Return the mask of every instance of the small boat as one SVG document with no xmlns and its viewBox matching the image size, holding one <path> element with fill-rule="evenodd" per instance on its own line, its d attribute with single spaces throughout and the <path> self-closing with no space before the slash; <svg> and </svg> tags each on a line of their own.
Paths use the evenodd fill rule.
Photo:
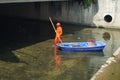
<svg viewBox="0 0 120 80">
<path fill-rule="evenodd" d="M 94 45 L 89 45 L 89 42 L 72 42 L 58 43 L 57 45 L 58 49 L 62 51 L 69 52 L 90 52 L 99 51 L 103 51 L 104 47 L 105 47 L 106 43 L 102 41 L 96 41 L 95 40 Z"/>
</svg>

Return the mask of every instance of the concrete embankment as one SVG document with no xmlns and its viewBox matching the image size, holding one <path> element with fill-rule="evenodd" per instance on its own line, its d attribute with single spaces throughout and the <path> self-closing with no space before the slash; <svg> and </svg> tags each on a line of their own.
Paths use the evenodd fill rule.
<svg viewBox="0 0 120 80">
<path fill-rule="evenodd" d="M 113 56 L 107 59 L 106 63 L 102 65 L 100 69 L 99 69 L 97 73 L 93 74 L 95 75 L 89 80 L 120 80 L 119 73 L 120 75 L 120 69 L 119 71 L 120 63 L 120 48 L 118 48 L 113 54 Z"/>
</svg>

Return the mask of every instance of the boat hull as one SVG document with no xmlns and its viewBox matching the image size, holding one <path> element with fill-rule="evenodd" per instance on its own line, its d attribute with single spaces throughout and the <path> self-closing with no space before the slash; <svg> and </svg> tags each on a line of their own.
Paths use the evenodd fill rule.
<svg viewBox="0 0 120 80">
<path fill-rule="evenodd" d="M 96 41 L 94 46 L 90 46 L 89 47 L 88 42 L 75 42 L 61 43 L 63 44 L 59 43 L 57 45 L 58 49 L 63 51 L 70 52 L 90 52 L 99 51 L 103 51 L 104 48 L 106 44 L 104 42 L 100 41 Z"/>
</svg>

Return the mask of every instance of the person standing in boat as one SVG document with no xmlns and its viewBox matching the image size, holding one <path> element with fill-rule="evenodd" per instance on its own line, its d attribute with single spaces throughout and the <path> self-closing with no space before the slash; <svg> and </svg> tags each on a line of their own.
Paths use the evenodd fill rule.
<svg viewBox="0 0 120 80">
<path fill-rule="evenodd" d="M 63 35 L 62 27 L 60 22 L 57 22 L 56 25 L 56 35 L 54 41 L 54 45 L 56 45 L 58 43 L 62 43 L 62 33 Z"/>
<path fill-rule="evenodd" d="M 97 40 L 93 39 L 89 39 L 88 41 L 88 45 L 91 46 L 95 46 L 95 41 Z"/>
</svg>

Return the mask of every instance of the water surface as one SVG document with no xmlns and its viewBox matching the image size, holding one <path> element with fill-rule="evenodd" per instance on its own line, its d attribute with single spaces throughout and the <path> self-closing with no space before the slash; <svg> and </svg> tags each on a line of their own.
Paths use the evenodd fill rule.
<svg viewBox="0 0 120 80">
<path fill-rule="evenodd" d="M 7 30 L 8 27 L 8 29 L 6 34 L 4 31 L 7 31 L 3 28 L 3 33 L 1 31 L 1 36 L 2 36 L 0 41 L 2 45 L 0 47 L 0 79 L 3 80 L 89 80 L 93 75 L 100 67 L 103 63 L 104 64 L 107 58 L 112 56 L 113 52 L 115 52 L 120 45 L 119 40 L 120 42 L 118 35 L 120 35 L 120 30 L 114 29 L 93 28 L 84 28 L 79 25 L 63 24 L 62 23 L 63 29 L 63 39 L 62 37 L 63 42 L 80 41 L 86 41 L 89 39 L 94 39 L 98 41 L 103 41 L 106 43 L 106 47 L 104 48 L 103 52 L 91 52 L 83 53 L 85 52 L 71 53 L 65 52 L 57 50 L 56 55 L 55 53 L 53 45 L 53 39 L 55 34 L 50 23 L 51 22 L 27 21 L 16 21 L 14 24 L 14 20 L 9 23 L 9 26 L 11 26 L 11 28 L 6 24 L 2 23 L 4 27 L 5 25 Z M 56 67 L 56 65 L 55 56 L 59 56 L 60 62 Z M 20 37 L 17 36 L 19 35 Z"/>
</svg>

